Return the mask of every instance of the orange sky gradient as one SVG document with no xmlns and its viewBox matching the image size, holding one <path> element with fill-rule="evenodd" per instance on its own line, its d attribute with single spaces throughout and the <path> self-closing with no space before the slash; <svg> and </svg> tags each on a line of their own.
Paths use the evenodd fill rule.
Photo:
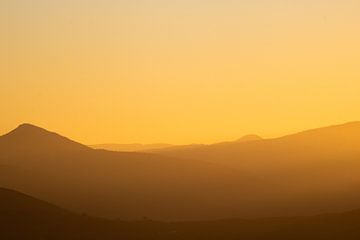
<svg viewBox="0 0 360 240">
<path fill-rule="evenodd" d="M 243 135 L 252 133 L 267 137 L 274 137 L 306 129 L 351 121 L 360 120 L 360 13 L 360 2 L 353 0 L 309 0 L 297 1 L 273 0 L 224 1 L 186 0 L 181 1 L 149 0 L 130 1 L 98 0 L 33 0 L 0 1 L 0 135 L 25 122 L 29 122 L 60 133 L 85 144 L 106 143 L 171 143 L 175 144 L 208 143 L 237 139 Z"/>
</svg>

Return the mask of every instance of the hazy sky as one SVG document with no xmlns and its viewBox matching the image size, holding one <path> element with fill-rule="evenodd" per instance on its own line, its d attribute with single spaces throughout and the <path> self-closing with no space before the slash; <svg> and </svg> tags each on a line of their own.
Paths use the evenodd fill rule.
<svg viewBox="0 0 360 240">
<path fill-rule="evenodd" d="M 0 0 L 0 133 L 4 133 L 21 123 L 28 122 L 59 132 L 83 143 L 127 142 L 207 143 L 238 138 L 245 134 L 254 133 L 267 137 L 277 136 L 305 129 L 360 119 L 360 0 L 350 0 L 190 0 Z"/>
</svg>

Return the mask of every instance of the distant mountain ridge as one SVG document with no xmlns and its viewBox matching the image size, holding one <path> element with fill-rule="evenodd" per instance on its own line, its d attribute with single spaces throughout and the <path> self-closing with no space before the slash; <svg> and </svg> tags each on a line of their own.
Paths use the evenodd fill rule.
<svg viewBox="0 0 360 240">
<path fill-rule="evenodd" d="M 143 151 L 156 150 L 171 147 L 175 145 L 169 144 L 140 144 L 134 143 L 136 144 L 101 144 L 89 145 L 89 147 L 96 149 L 100 149 L 112 151 L 127 152 L 138 152 Z"/>
<path fill-rule="evenodd" d="M 196 159 L 204 157 L 210 157 L 215 160 L 216 156 L 223 159 L 225 155 L 227 159 L 233 158 L 234 160 L 239 157 L 237 154 L 241 154 L 242 159 L 249 156 L 244 151 L 259 147 L 264 147 L 270 150 L 286 150 L 288 149 L 281 146 L 292 147 L 290 148 L 296 147 L 300 148 L 311 147 L 314 149 L 323 150 L 324 147 L 328 147 L 327 144 L 334 144 L 335 149 L 331 148 L 325 149 L 329 151 L 340 150 L 352 150 L 356 151 L 360 145 L 360 122 L 352 122 L 350 123 L 309 130 L 277 138 L 269 139 L 260 139 L 253 141 L 228 142 L 223 144 L 205 145 L 200 146 L 194 149 L 165 149 L 157 151 L 157 153 L 169 156 L 183 157 L 189 159 Z M 253 154 L 259 154 L 263 151 L 252 151 Z"/>
<path fill-rule="evenodd" d="M 112 151 L 129 152 L 155 152 L 164 150 L 177 149 L 195 148 L 203 146 L 205 146 L 205 144 L 196 144 L 184 145 L 162 144 L 140 144 L 136 143 L 134 144 L 101 144 L 89 145 L 89 147 L 96 149 L 100 149 Z M 233 142 L 235 142 L 240 143 L 254 141 L 262 140 L 262 138 L 256 135 L 246 135 Z M 219 144 L 231 143 L 231 141 L 230 141 L 228 142 L 216 143 Z"/>
<path fill-rule="evenodd" d="M 257 141 L 263 140 L 264 139 L 257 135 L 246 135 L 234 141 L 229 141 L 212 144 L 199 144 L 181 145 L 177 145 L 163 148 L 153 149 L 143 150 L 143 152 L 147 152 L 154 153 L 168 152 L 180 150 L 184 150 L 199 149 L 206 147 L 222 145 L 238 143 L 244 143 L 248 142 Z"/>
</svg>

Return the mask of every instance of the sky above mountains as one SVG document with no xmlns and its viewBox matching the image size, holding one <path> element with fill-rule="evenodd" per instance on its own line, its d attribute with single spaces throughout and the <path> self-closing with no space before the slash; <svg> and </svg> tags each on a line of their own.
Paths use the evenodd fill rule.
<svg viewBox="0 0 360 240">
<path fill-rule="evenodd" d="M 320 0 L 287 1 L 283 0 L 221 1 L 187 0 L 183 1 L 147 0 L 132 1 L 96 0 L 61 1 L 57 0 L 13 0 L 0 2 L 0 114 L 1 118 L 0 133 L 5 133 L 23 122 L 30 122 L 54 130 L 79 141 L 89 144 L 107 142 L 130 143 L 134 142 L 147 143 L 165 142 L 178 144 L 219 142 L 238 138 L 246 134 L 255 133 L 265 137 L 274 137 L 305 129 L 360 119 L 359 107 L 360 75 L 360 34 L 357 30 L 360 23 L 359 1 L 349 0 L 324 1 Z"/>
</svg>

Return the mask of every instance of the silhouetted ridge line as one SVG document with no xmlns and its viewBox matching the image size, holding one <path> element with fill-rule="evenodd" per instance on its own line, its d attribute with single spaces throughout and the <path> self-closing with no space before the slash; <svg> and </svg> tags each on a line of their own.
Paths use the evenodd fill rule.
<svg viewBox="0 0 360 240">
<path fill-rule="evenodd" d="M 4 135 L 0 137 L 0 142 L 7 144 L 9 148 L 15 148 L 30 147 L 34 150 L 39 149 L 46 151 L 51 149 L 52 150 L 56 149 L 60 151 L 65 150 L 85 150 L 90 148 L 80 143 L 74 141 L 68 138 L 40 127 L 27 123 L 25 123 L 20 125 L 15 129 Z"/>
<path fill-rule="evenodd" d="M 281 140 L 285 139 L 289 140 L 294 139 L 308 138 L 310 139 L 314 137 L 319 139 L 320 140 L 325 140 L 327 141 L 332 139 L 345 138 L 351 136 L 351 138 L 359 138 L 360 140 L 360 121 L 355 121 L 353 122 L 346 123 L 344 124 L 332 125 L 324 127 L 316 128 L 303 131 L 299 132 L 268 140 Z"/>
</svg>

